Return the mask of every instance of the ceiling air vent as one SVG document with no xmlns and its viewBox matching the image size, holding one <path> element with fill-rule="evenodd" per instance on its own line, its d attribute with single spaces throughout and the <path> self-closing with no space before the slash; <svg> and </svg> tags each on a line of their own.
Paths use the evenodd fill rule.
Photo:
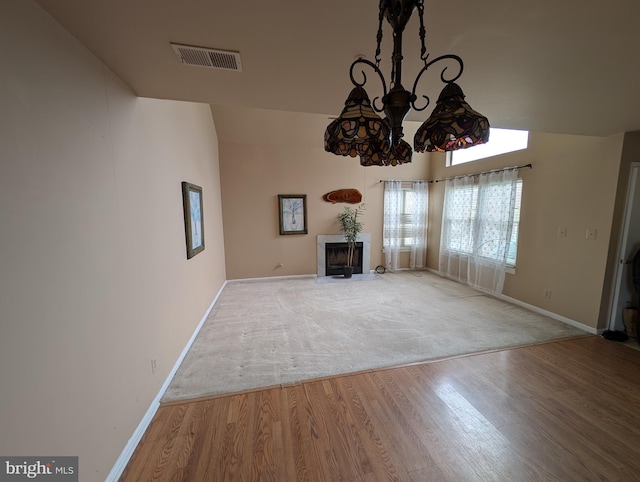
<svg viewBox="0 0 640 482">
<path fill-rule="evenodd" d="M 239 52 L 189 46 L 171 43 L 172 48 L 180 60 L 183 64 L 208 68 L 221 69 L 242 72 L 242 66 Z"/>
</svg>

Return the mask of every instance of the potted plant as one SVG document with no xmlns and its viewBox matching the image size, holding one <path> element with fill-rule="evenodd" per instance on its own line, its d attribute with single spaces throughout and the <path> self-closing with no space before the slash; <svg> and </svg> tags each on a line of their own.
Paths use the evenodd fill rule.
<svg viewBox="0 0 640 482">
<path fill-rule="evenodd" d="M 358 220 L 364 210 L 364 203 L 354 208 L 346 206 L 342 212 L 338 214 L 337 218 L 339 223 L 340 229 L 346 240 L 348 245 L 347 258 L 347 265 L 343 267 L 344 277 L 347 278 L 351 278 L 354 269 L 353 264 L 353 259 L 357 238 L 363 227 L 363 222 Z"/>
</svg>

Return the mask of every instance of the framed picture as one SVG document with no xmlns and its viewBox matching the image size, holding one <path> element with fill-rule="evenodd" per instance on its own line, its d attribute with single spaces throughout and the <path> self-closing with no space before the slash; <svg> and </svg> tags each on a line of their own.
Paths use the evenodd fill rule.
<svg viewBox="0 0 640 482">
<path fill-rule="evenodd" d="M 193 184 L 186 182 L 182 182 L 183 205 L 187 253 L 187 260 L 204 250 L 203 210 L 202 188 Z"/>
<path fill-rule="evenodd" d="M 307 218 L 306 195 L 278 195 L 279 205 L 279 221 L 280 235 L 301 234 L 307 234 Z"/>
</svg>

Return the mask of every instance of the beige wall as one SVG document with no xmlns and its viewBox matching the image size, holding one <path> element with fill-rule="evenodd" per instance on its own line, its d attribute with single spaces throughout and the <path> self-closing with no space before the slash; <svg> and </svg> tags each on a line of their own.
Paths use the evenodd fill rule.
<svg viewBox="0 0 640 482">
<path fill-rule="evenodd" d="M 325 116 L 216 106 L 212 108 L 220 141 L 220 168 L 221 174 L 227 275 L 229 279 L 308 274 L 316 274 L 316 236 L 327 234 L 340 234 L 336 217 L 346 204 L 329 204 L 321 198 L 329 191 L 344 188 L 357 188 L 362 194 L 366 208 L 363 233 L 371 233 L 371 268 L 383 263 L 382 246 L 382 218 L 383 186 L 380 179 L 425 179 L 428 165 L 426 154 L 414 154 L 414 160 L 411 164 L 393 167 L 361 167 L 357 158 L 336 156 L 323 150 L 323 133 L 330 120 Z M 308 206 L 308 235 L 279 235 L 277 194 L 306 194 Z M 411 143 L 417 125 L 408 124 L 405 136 Z M 405 256 L 402 260 L 405 266 L 409 264 Z"/>
<path fill-rule="evenodd" d="M 0 3 L 0 51 L 3 63 L 0 78 L 0 387 L 0 455 L 78 455 L 81 481 L 104 480 L 153 400 L 203 315 L 225 280 L 216 132 L 208 106 L 138 98 L 89 52 L 30 0 L 13 0 Z M 186 180 L 203 186 L 206 250 L 191 260 L 186 259 L 180 182 Z M 152 375 L 151 358 L 156 356 L 159 368 Z"/>
<path fill-rule="evenodd" d="M 523 186 L 521 218 L 516 274 L 507 275 L 504 291 L 505 295 L 577 321 L 595 329 L 604 323 L 599 317 L 614 211 L 623 135 L 618 135 L 607 138 L 531 133 L 528 149 L 446 169 L 443 155 L 434 159 L 432 175 L 437 178 L 484 171 L 497 168 L 532 163 L 534 169 L 521 171 Z M 430 225 L 428 262 L 430 267 L 437 269 L 444 184 L 437 183 L 431 193 Z M 597 237 L 593 241 L 584 239 L 586 228 L 597 229 Z M 561 226 L 567 229 L 567 237 L 558 237 L 558 230 Z M 543 298 L 543 290 L 552 290 L 551 300 Z"/>
</svg>

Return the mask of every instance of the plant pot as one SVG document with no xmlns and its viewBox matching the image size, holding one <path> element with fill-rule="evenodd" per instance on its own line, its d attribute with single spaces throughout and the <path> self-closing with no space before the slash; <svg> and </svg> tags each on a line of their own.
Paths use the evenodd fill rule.
<svg viewBox="0 0 640 482">
<path fill-rule="evenodd" d="M 353 266 L 343 266 L 343 270 L 344 278 L 351 278 L 353 274 L 354 268 Z"/>
</svg>

